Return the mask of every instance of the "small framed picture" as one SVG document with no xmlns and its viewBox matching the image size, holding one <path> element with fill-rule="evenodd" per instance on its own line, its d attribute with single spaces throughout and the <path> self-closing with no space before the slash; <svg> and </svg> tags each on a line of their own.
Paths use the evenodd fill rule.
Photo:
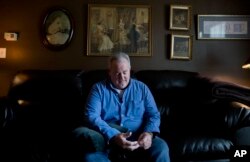
<svg viewBox="0 0 250 162">
<path fill-rule="evenodd" d="M 191 6 L 179 5 L 170 5 L 170 29 L 177 30 L 189 30 L 191 25 L 190 26 L 191 22 L 190 14 Z"/>
<path fill-rule="evenodd" d="M 50 9 L 49 9 L 46 14 L 42 23 L 42 30 L 43 44 L 48 48 L 54 50 L 60 50 L 66 47 L 70 42 L 72 38 L 73 34 L 73 22 L 71 14 L 66 9 L 58 7 L 54 7 Z"/>
<path fill-rule="evenodd" d="M 171 50 L 170 59 L 178 59 L 187 60 L 191 60 L 192 52 L 191 46 L 192 44 L 191 36 L 187 35 L 177 35 L 173 34 L 172 36 L 171 34 Z"/>
</svg>

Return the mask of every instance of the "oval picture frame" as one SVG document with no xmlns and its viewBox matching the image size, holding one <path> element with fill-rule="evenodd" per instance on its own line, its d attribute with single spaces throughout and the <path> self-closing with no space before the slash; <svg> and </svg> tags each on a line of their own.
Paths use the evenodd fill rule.
<svg viewBox="0 0 250 162">
<path fill-rule="evenodd" d="M 55 50 L 59 50 L 63 49 L 68 46 L 71 41 L 73 34 L 74 30 L 73 29 L 73 22 L 72 17 L 68 10 L 65 9 L 61 7 L 56 7 L 49 9 L 46 14 L 42 24 L 42 31 L 43 43 L 47 48 Z"/>
</svg>

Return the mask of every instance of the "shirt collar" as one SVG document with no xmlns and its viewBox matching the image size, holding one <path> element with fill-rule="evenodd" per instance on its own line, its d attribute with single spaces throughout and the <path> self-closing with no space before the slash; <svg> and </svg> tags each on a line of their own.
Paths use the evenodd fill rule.
<svg viewBox="0 0 250 162">
<path fill-rule="evenodd" d="M 111 89 L 118 93 L 117 90 L 119 90 L 115 87 L 110 78 L 108 80 L 107 78 L 107 83 Z M 131 78 L 130 79 L 128 85 L 123 89 L 122 90 L 124 91 L 130 86 Z"/>
</svg>

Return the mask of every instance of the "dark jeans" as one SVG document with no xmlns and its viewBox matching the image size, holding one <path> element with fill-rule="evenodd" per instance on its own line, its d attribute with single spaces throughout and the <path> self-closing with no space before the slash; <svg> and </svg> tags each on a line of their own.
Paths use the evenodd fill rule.
<svg viewBox="0 0 250 162">
<path fill-rule="evenodd" d="M 169 149 L 167 143 L 162 139 L 156 136 L 152 141 L 152 145 L 149 149 L 145 150 L 141 148 L 138 149 L 133 151 L 130 151 L 122 149 L 116 146 L 110 145 L 106 145 L 106 143 L 102 135 L 99 133 L 86 127 L 80 127 L 75 130 L 74 130 L 73 134 L 83 147 L 85 146 L 84 150 L 84 154 L 83 161 L 86 162 L 92 162 L 96 161 L 101 162 L 109 162 L 111 161 L 124 162 L 128 161 L 129 162 L 139 161 L 144 162 L 170 162 L 169 151 Z M 118 126 L 117 128 L 118 130 L 123 127 Z M 117 126 L 112 126 L 115 127 Z"/>
</svg>

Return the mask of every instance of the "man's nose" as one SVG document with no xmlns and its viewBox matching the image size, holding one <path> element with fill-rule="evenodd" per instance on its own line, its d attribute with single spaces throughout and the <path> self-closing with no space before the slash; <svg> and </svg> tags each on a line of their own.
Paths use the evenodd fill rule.
<svg viewBox="0 0 250 162">
<path fill-rule="evenodd" d="M 120 79 L 124 79 L 125 77 L 125 75 L 124 74 L 120 74 L 119 77 Z"/>
</svg>

